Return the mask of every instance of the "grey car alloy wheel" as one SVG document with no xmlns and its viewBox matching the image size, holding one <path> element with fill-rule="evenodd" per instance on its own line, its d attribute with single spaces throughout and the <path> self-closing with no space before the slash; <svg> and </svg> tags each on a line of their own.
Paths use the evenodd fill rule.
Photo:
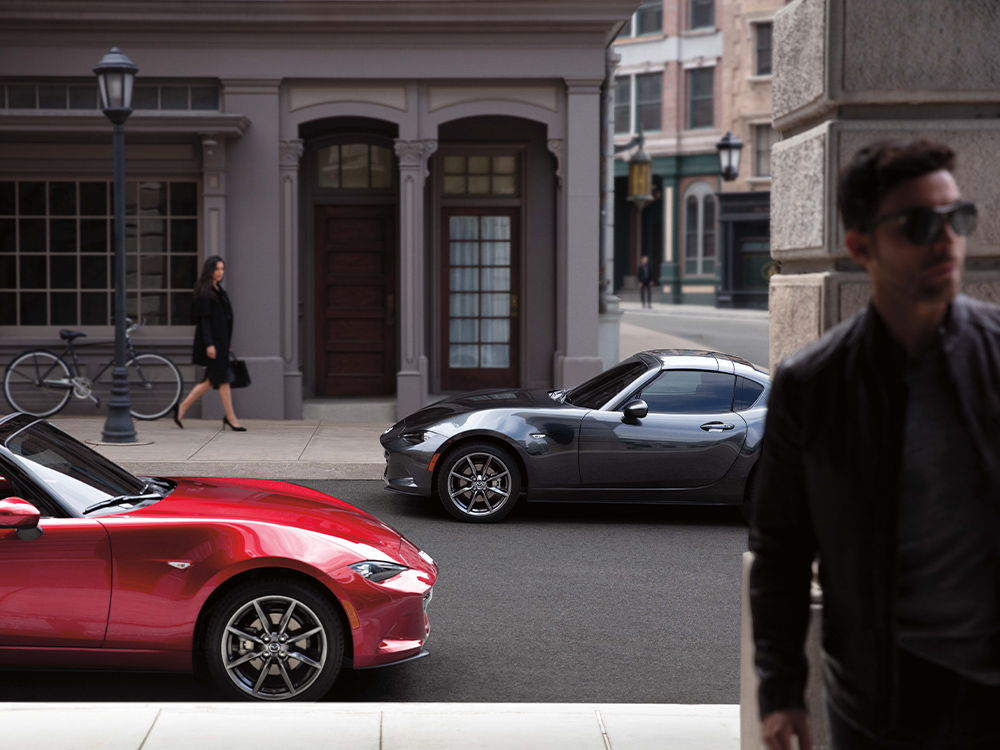
<svg viewBox="0 0 1000 750">
<path fill-rule="evenodd" d="M 506 451 L 489 444 L 475 444 L 461 448 L 447 458 L 440 474 L 438 490 L 443 504 L 450 514 L 463 521 L 480 522 L 493 522 L 501 520 L 512 510 L 518 499 L 521 484 L 520 473 L 516 463 Z"/>
</svg>

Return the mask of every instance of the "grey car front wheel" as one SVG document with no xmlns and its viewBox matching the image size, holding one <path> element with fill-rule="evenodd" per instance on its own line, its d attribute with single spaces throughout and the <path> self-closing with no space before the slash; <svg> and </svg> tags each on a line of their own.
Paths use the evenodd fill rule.
<svg viewBox="0 0 1000 750">
<path fill-rule="evenodd" d="M 500 521 L 510 513 L 517 501 L 521 490 L 521 474 L 516 462 L 508 451 L 489 443 L 476 443 L 460 446 L 446 456 L 438 477 L 438 493 L 443 505 L 450 514 L 462 521 L 486 523 Z"/>
</svg>

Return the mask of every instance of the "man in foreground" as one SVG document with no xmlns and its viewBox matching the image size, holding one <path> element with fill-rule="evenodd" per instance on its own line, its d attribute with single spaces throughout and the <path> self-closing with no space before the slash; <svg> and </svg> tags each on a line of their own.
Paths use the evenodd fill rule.
<svg viewBox="0 0 1000 750">
<path fill-rule="evenodd" d="M 751 548 L 755 554 L 750 583 L 763 735 L 768 749 L 786 750 L 795 734 L 803 750 L 811 749 L 804 704 L 807 669 L 803 648 L 808 622 L 811 567 L 817 555 L 824 600 L 823 621 L 824 679 L 833 748 L 1000 748 L 1000 399 L 1000 308 L 957 295 L 965 256 L 965 238 L 976 226 L 976 206 L 963 200 L 953 176 L 955 155 L 947 145 L 917 141 L 876 143 L 860 151 L 841 175 L 838 196 L 849 254 L 871 276 L 872 300 L 868 308 L 785 361 L 773 379 Z"/>
</svg>

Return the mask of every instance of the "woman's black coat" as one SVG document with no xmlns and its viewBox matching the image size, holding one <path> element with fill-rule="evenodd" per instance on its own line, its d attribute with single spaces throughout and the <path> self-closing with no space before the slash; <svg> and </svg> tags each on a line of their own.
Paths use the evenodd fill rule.
<svg viewBox="0 0 1000 750">
<path fill-rule="evenodd" d="M 233 321 L 233 311 L 226 292 L 220 286 L 215 289 L 208 287 L 196 296 L 193 309 L 196 325 L 192 356 L 192 363 L 208 367 L 207 375 L 214 386 L 228 381 L 229 360 Z M 206 351 L 207 347 L 215 345 L 216 356 L 214 360 L 209 358 Z"/>
</svg>

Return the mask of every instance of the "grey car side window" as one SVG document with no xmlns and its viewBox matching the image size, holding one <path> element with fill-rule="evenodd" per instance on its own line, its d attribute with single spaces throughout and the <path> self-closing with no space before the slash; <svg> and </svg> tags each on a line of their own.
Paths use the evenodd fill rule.
<svg viewBox="0 0 1000 750">
<path fill-rule="evenodd" d="M 642 390 L 638 396 L 648 405 L 649 413 L 670 414 L 704 414 L 729 413 L 732 409 L 736 377 L 732 374 L 694 370 L 666 370 Z"/>
</svg>

